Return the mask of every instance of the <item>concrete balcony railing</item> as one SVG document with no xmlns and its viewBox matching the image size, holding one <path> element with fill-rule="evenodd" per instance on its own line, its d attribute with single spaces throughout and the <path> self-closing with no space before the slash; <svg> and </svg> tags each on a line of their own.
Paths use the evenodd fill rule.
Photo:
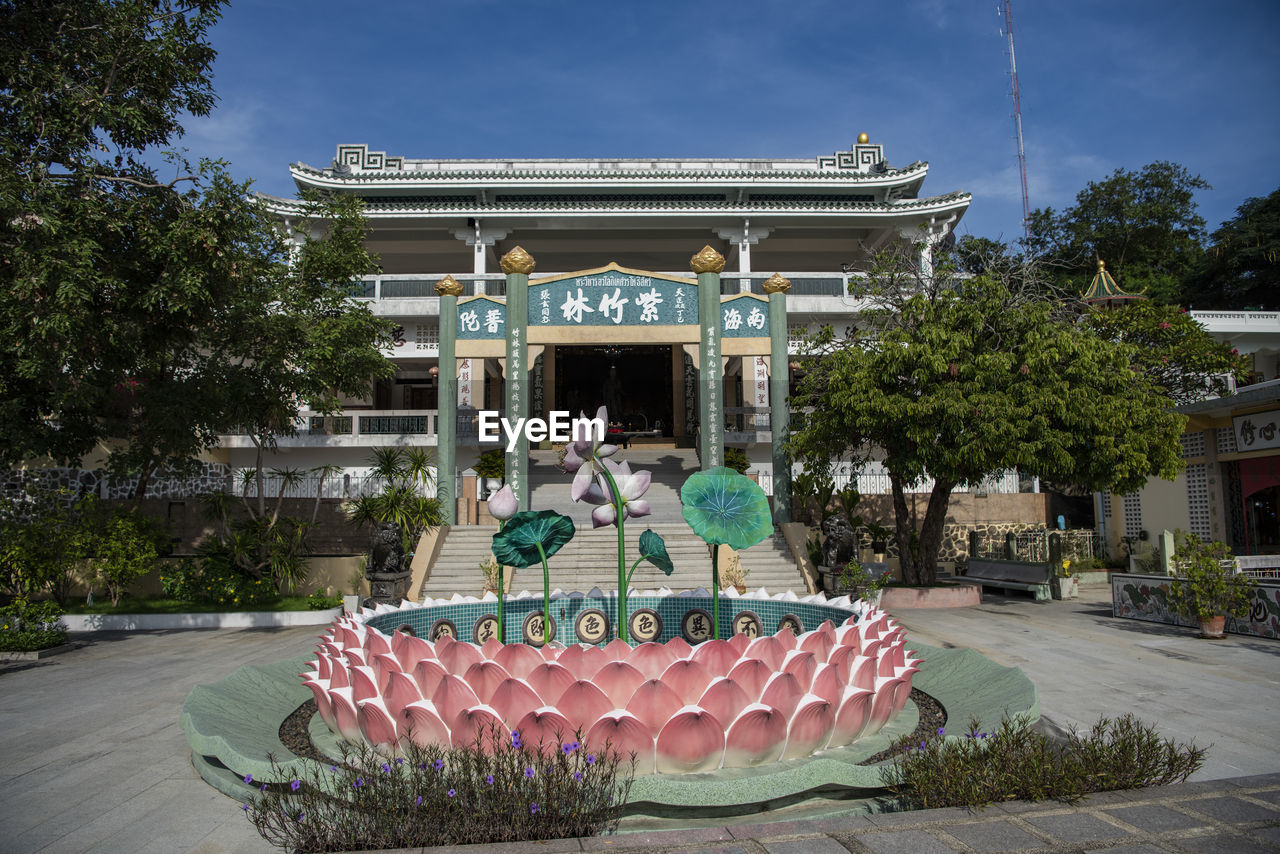
<svg viewBox="0 0 1280 854">
<path fill-rule="evenodd" d="M 428 445 L 435 444 L 438 431 L 438 410 L 349 410 L 341 414 L 326 416 L 304 412 L 295 423 L 295 435 L 278 437 L 278 447 L 296 448 L 309 447 L 365 447 L 410 443 Z M 221 445 L 230 448 L 252 447 L 252 441 L 245 434 L 230 434 L 222 436 Z"/>
</svg>

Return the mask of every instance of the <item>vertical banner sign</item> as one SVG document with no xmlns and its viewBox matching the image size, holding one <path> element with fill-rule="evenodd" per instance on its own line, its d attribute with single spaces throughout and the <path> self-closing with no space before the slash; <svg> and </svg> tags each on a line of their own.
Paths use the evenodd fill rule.
<svg viewBox="0 0 1280 854">
<path fill-rule="evenodd" d="M 749 397 L 751 406 L 759 413 L 769 408 L 768 373 L 766 359 L 762 356 L 754 356 L 752 360 L 751 392 Z"/>
<path fill-rule="evenodd" d="M 700 375 L 701 383 L 699 399 L 701 465 L 705 469 L 723 465 L 723 447 L 724 419 L 722 386 L 720 292 L 720 274 L 724 266 L 724 257 L 708 246 L 691 259 L 691 269 L 698 274 Z"/>
<path fill-rule="evenodd" d="M 502 256 L 501 265 L 506 277 L 506 417 L 513 425 L 529 416 L 529 401 L 527 351 L 528 291 L 528 275 L 534 268 L 534 259 L 519 246 Z M 525 430 L 519 430 L 513 451 L 506 453 L 506 480 L 516 497 L 520 511 L 529 510 L 528 459 L 528 439 Z"/>
<path fill-rule="evenodd" d="M 763 286 L 769 300 L 771 369 L 769 395 L 773 477 L 772 504 L 775 524 L 791 522 L 791 463 L 785 447 L 789 437 L 789 354 L 786 315 L 786 294 L 792 284 L 776 272 Z"/>
<path fill-rule="evenodd" d="M 463 359 L 458 361 L 458 384 L 457 403 L 459 408 L 476 408 L 473 381 L 476 360 L 470 359 Z"/>
</svg>

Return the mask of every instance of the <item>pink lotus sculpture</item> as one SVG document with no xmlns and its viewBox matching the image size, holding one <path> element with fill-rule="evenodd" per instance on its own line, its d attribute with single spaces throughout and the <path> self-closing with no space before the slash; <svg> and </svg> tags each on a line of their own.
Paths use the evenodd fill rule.
<svg viewBox="0 0 1280 854">
<path fill-rule="evenodd" d="M 579 736 L 587 748 L 637 754 L 637 773 L 685 773 L 761 765 L 846 745 L 877 732 L 904 707 L 919 663 L 906 651 L 904 631 L 886 614 L 871 608 L 860 621 L 854 615 L 838 628 L 829 621 L 799 637 L 787 631 L 753 639 L 741 634 L 692 647 L 680 638 L 632 647 L 618 639 L 605 646 L 533 647 L 490 640 L 481 646 L 444 637 L 434 643 L 398 631 L 389 637 L 355 619 L 339 618 L 321 638 L 317 658 L 303 677 L 327 726 L 343 739 L 394 753 L 405 743 L 469 746 L 494 728 L 519 731 L 524 743 L 553 750 Z"/>
</svg>

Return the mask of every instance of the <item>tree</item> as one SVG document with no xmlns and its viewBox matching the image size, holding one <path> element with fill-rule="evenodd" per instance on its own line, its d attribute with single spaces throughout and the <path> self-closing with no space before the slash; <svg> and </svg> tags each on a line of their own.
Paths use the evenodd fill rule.
<svg viewBox="0 0 1280 854">
<path fill-rule="evenodd" d="M 382 491 L 374 495 L 362 495 L 345 505 L 347 516 L 356 529 L 367 525 L 374 530 L 382 522 L 393 522 L 400 527 L 404 552 L 412 553 L 424 532 L 442 522 L 440 498 L 423 494 L 435 483 L 435 468 L 430 450 L 423 448 L 406 448 L 391 447 L 374 449 L 371 468 L 373 475 L 383 480 Z"/>
<path fill-rule="evenodd" d="M 1012 468 L 1059 481 L 1121 491 L 1137 490 L 1151 474 L 1171 478 L 1181 466 L 1178 439 L 1185 420 L 1153 381 L 1132 367 L 1133 347 L 1106 340 L 1074 322 L 1065 305 L 1044 299 L 1033 267 L 1013 276 L 989 274 L 963 279 L 946 259 L 938 259 L 930 276 L 916 268 L 910 251 L 883 256 L 855 295 L 869 301 L 856 338 L 837 343 L 827 333 L 803 360 L 806 370 L 794 402 L 800 409 L 791 450 L 809 466 L 845 456 L 860 462 L 881 454 L 892 488 L 897 540 L 905 581 L 932 584 L 952 490 Z M 922 527 L 917 535 L 906 497 L 908 487 L 933 479 Z"/>
<path fill-rule="evenodd" d="M 1137 172 L 1120 169 L 1101 182 L 1091 182 L 1076 197 L 1076 204 L 1059 213 L 1050 208 L 1032 210 L 1025 247 L 1034 255 L 1063 264 L 1059 278 L 1073 283 L 1077 293 L 1083 290 L 1092 276 L 1097 258 L 1102 258 L 1123 289 L 1131 293 L 1145 292 L 1156 302 L 1175 302 L 1181 293 L 1184 280 L 1199 266 L 1205 237 L 1205 222 L 1197 213 L 1194 191 L 1210 188 L 1203 179 L 1175 163 L 1162 161 L 1149 164 Z"/>
<path fill-rule="evenodd" d="M 1198 270 L 1188 283 L 1184 293 L 1184 300 L 1187 304 L 1202 308 L 1238 309 L 1243 308 L 1273 308 L 1280 304 L 1280 188 L 1264 198 L 1249 198 L 1238 208 L 1235 216 L 1224 223 L 1211 237 L 1211 243 Z"/>
</svg>

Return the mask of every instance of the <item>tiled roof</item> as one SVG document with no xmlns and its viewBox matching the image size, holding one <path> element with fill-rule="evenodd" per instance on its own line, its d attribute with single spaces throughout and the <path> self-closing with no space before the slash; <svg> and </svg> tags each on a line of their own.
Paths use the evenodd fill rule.
<svg viewBox="0 0 1280 854">
<path fill-rule="evenodd" d="M 882 213 L 893 213 L 971 200 L 969 192 L 955 192 L 938 196 L 892 202 L 878 202 L 799 199 L 789 201 L 772 198 L 763 200 L 748 199 L 743 201 L 674 199 L 662 197 L 621 199 L 616 201 L 587 200 L 556 196 L 543 199 L 523 199 L 517 202 L 499 201 L 480 202 L 470 197 L 460 197 L 455 201 L 422 203 L 415 201 L 383 201 L 375 197 L 366 199 L 366 212 L 459 212 L 466 211 L 486 213 L 532 210 L 543 211 L 568 211 L 584 213 L 625 210 L 698 212 L 703 211 L 860 211 Z"/>
<path fill-rule="evenodd" d="M 848 170 L 806 170 L 692 169 L 638 169 L 616 168 L 584 169 L 508 169 L 504 168 L 453 170 L 415 170 L 408 168 L 389 170 L 360 170 L 344 175 L 336 174 L 330 169 L 320 169 L 301 163 L 292 164 L 291 169 L 296 173 L 347 183 L 442 181 L 472 180 L 478 182 L 492 181 L 499 178 L 503 180 L 612 179 L 650 179 L 655 181 L 706 180 L 711 179 L 736 180 L 770 178 L 792 180 L 841 182 L 880 181 L 886 178 L 912 177 L 927 170 L 928 163 L 918 161 L 905 167 L 865 173 Z"/>
</svg>

